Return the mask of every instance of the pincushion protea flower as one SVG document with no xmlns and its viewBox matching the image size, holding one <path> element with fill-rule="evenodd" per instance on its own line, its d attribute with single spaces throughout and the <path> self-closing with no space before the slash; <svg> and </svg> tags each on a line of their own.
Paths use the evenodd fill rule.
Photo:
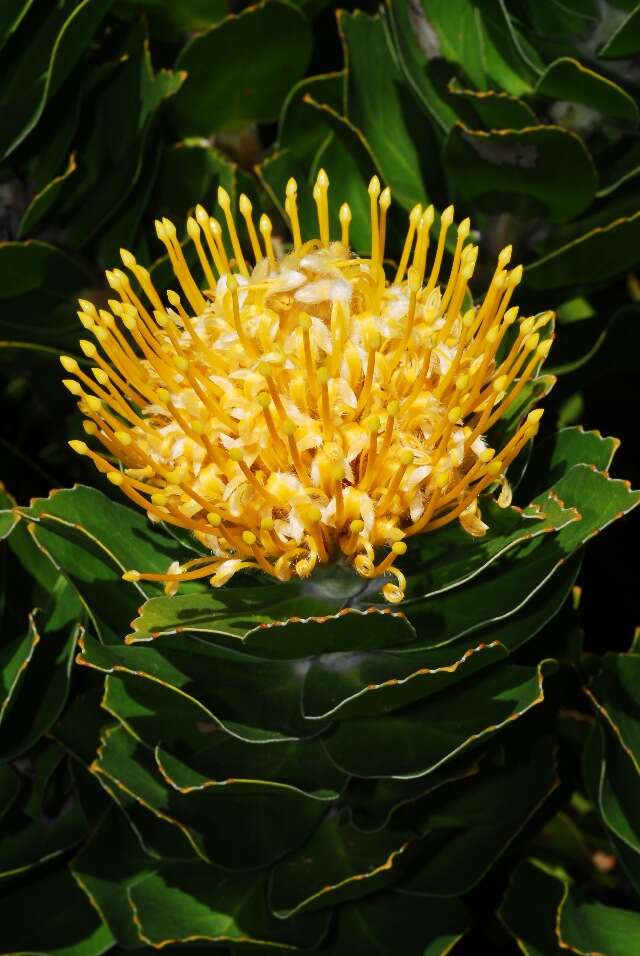
<svg viewBox="0 0 640 956">
<path fill-rule="evenodd" d="M 256 231 L 249 199 L 241 195 L 239 205 L 253 259 L 247 258 L 227 192 L 217 191 L 227 231 L 199 205 L 186 227 L 200 266 L 190 270 L 173 224 L 167 218 L 155 224 L 180 288 L 161 295 L 131 253 L 122 250 L 123 270 L 106 272 L 116 296 L 107 311 L 81 299 L 80 321 L 98 342 L 80 341 L 84 354 L 96 364 L 89 376 L 72 357 L 62 357 L 63 368 L 76 377 L 64 383 L 79 400 L 87 434 L 98 439 L 106 451 L 101 455 L 79 440 L 70 443 L 155 520 L 190 529 L 212 554 L 156 575 L 130 569 L 124 579 L 164 580 L 170 593 L 182 581 L 208 577 L 218 587 L 243 568 L 258 568 L 281 581 L 310 575 L 316 566 L 344 556 L 364 578 L 386 578 L 382 593 L 392 603 L 402 599 L 406 581 L 394 562 L 407 550 L 406 539 L 456 520 L 473 536 L 485 532 L 477 500 L 482 491 L 501 483 L 503 504 L 508 498 L 505 470 L 537 429 L 542 411 L 533 411 L 502 449 L 488 448 L 484 436 L 512 404 L 548 353 L 550 340 L 540 341 L 540 331 L 552 318 L 551 312 L 523 320 L 503 343 L 519 312 L 509 305 L 523 268 L 508 269 L 511 248 L 503 250 L 482 304 L 469 305 L 469 289 L 478 250 L 469 240 L 469 219 L 459 223 L 449 275 L 441 276 L 445 242 L 454 218 L 451 206 L 442 213 L 436 240 L 433 207 L 412 209 L 401 259 L 390 282 L 383 267 L 389 194 L 374 176 L 370 184 L 371 252 L 362 258 L 349 247 L 350 208 L 344 203 L 339 212 L 340 239 L 330 221 L 327 176 L 321 169 L 314 188 L 319 237 L 303 238 L 299 224 L 296 182 L 288 181 L 285 204 L 294 241 L 289 252 L 276 251 L 270 219 L 263 214 Z"/>
</svg>

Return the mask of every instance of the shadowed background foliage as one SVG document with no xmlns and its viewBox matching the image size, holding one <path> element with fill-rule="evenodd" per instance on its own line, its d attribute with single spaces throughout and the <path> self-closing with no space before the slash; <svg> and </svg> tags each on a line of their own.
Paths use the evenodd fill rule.
<svg viewBox="0 0 640 956">
<path fill-rule="evenodd" d="M 640 369 L 640 9 L 632 0 L 390 0 L 337 6 L 325 0 L 269 0 L 252 6 L 226 0 L 5 0 L 0 12 L 0 424 L 4 587 L 0 636 L 0 951 L 84 956 L 167 947 L 169 952 L 270 941 L 325 953 L 637 953 L 640 936 L 640 703 L 634 630 L 640 616 L 633 555 L 634 514 L 588 544 L 580 569 L 582 544 L 637 500 L 622 482 L 607 480 L 615 444 L 592 432 L 622 440 L 611 474 L 638 483 L 636 378 Z M 526 268 L 518 298 L 522 314 L 557 310 L 556 339 L 545 370 L 558 377 L 516 503 L 524 507 L 551 489 L 562 499 L 565 511 L 547 519 L 554 533 L 532 542 L 515 509 L 493 516 L 492 533 L 471 558 L 463 540 L 444 529 L 414 555 L 415 594 L 423 596 L 408 613 L 419 639 L 411 657 L 393 649 L 417 638 L 403 624 L 375 614 L 366 618 L 367 646 L 350 646 L 359 622 L 334 639 L 281 633 L 279 646 L 248 638 L 231 653 L 221 632 L 237 636 L 298 613 L 332 614 L 341 608 L 338 594 L 265 597 L 257 583 L 214 597 L 200 590 L 170 603 L 155 589 L 120 584 L 120 568 L 160 567 L 184 553 L 184 545 L 113 502 L 114 490 L 67 448 L 82 429 L 61 381 L 60 353 L 77 355 L 76 297 L 106 304 L 110 295 L 103 270 L 119 263 L 120 246 L 148 265 L 158 285 L 169 274 L 153 221 L 165 215 L 181 226 L 198 201 L 212 209 L 219 184 L 236 200 L 246 192 L 257 211 L 269 212 L 283 241 L 288 241 L 282 198 L 288 177 L 298 179 L 303 202 L 301 218 L 311 228 L 312 204 L 303 204 L 320 167 L 329 171 L 334 216 L 341 201 L 353 206 L 353 245 L 366 250 L 368 242 L 366 184 L 374 173 L 393 190 L 387 254 L 397 260 L 405 215 L 418 202 L 470 216 L 481 248 L 475 282 L 479 294 L 489 278 L 496 254 L 507 243 Z M 179 657 L 173 638 L 121 644 L 144 598 L 151 598 L 133 632 L 202 625 L 208 641 L 190 637 L 190 652 Z M 430 670 L 430 688 L 387 699 L 362 689 Z M 425 726 L 436 727 L 424 750 L 406 746 Z M 87 483 L 97 490 L 69 491 L 45 502 L 50 489 Z M 229 778 L 253 779 L 227 791 L 212 784 Z M 220 743 L 199 739 L 218 726 Z"/>
</svg>

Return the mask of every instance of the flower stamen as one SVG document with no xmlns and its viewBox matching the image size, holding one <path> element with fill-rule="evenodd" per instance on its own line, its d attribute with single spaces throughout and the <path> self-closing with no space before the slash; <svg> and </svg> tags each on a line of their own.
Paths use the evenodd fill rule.
<svg viewBox="0 0 640 956">
<path fill-rule="evenodd" d="M 152 519 L 190 530 L 211 552 L 210 557 L 167 569 L 166 575 L 127 571 L 126 580 L 164 581 L 170 594 L 181 581 L 208 578 L 216 588 L 244 569 L 259 570 L 283 582 L 343 555 L 363 577 L 379 579 L 387 601 L 401 601 L 406 581 L 395 563 L 406 551 L 406 538 L 457 520 L 470 535 L 485 533 L 478 502 L 481 493 L 501 488 L 497 504 L 507 505 L 511 494 L 505 471 L 538 429 L 541 411 L 530 412 L 501 447 L 486 448 L 485 436 L 532 382 L 551 346 L 552 337 L 541 339 L 553 313 L 521 319 L 514 335 L 506 336 L 519 314 L 510 301 L 523 273 L 519 265 L 509 270 L 511 247 L 502 250 L 482 304 L 466 305 L 478 253 L 467 218 L 459 223 L 449 275 L 441 277 L 448 232 L 455 222 L 452 206 L 442 213 L 431 261 L 428 256 L 435 209 L 413 206 L 394 281 L 385 279 L 384 261 L 391 193 L 375 175 L 368 186 L 371 244 L 368 256 L 350 251 L 351 208 L 345 203 L 339 210 L 340 241 L 332 240 L 328 174 L 320 169 L 313 189 L 319 236 L 302 236 L 295 179 L 287 181 L 285 202 L 294 244 L 283 253 L 266 214 L 255 225 L 251 200 L 241 194 L 237 223 L 227 191 L 217 190 L 224 228 L 200 204 L 187 222 L 184 244 L 170 219 L 156 221 L 156 230 L 179 284 L 162 299 L 147 272 L 127 249 L 120 252 L 123 268 L 106 273 L 115 296 L 104 310 L 80 299 L 79 320 L 96 341 L 81 340 L 80 349 L 92 364 L 89 372 L 72 356 L 62 356 L 66 386 L 79 402 L 86 436 L 100 442 L 104 456 L 77 440 L 70 444 Z M 197 261 L 198 283 L 187 261 Z"/>
</svg>

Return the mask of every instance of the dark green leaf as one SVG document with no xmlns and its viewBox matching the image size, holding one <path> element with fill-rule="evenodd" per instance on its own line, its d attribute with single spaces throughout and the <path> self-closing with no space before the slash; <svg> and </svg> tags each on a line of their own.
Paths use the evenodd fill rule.
<svg viewBox="0 0 640 956">
<path fill-rule="evenodd" d="M 341 906 L 338 911 L 336 933 L 319 952 L 319 956 L 396 956 L 400 952 L 405 956 L 446 956 L 469 928 L 469 918 L 462 904 L 452 899 L 432 899 L 406 896 L 394 891 L 374 895 L 363 900 Z"/>
<path fill-rule="evenodd" d="M 87 821 L 77 799 L 69 795 L 58 813 L 53 813 L 40 810 L 36 816 L 30 817 L 24 814 L 20 817 L 12 815 L 9 819 L 9 830 L 3 834 L 0 844 L 0 878 L 5 879 L 47 862 L 80 843 L 88 833 Z"/>
<path fill-rule="evenodd" d="M 278 145 L 280 149 L 290 150 L 296 159 L 307 166 L 311 166 L 315 155 L 329 134 L 323 124 L 318 122 L 318 114 L 304 101 L 307 94 L 316 102 L 329 105 L 337 112 L 341 111 L 343 103 L 344 73 L 338 72 L 303 79 L 293 87 L 284 102 L 279 120 L 278 131 Z M 279 190 L 280 199 L 284 194 L 283 190 Z M 304 198 L 299 194 L 299 201 Z"/>
<path fill-rule="evenodd" d="M 640 654 L 608 654 L 603 657 L 601 670 L 586 690 L 594 705 L 607 723 L 634 764 L 636 770 L 640 775 L 640 706 L 637 699 L 637 690 L 640 678 Z"/>
<path fill-rule="evenodd" d="M 640 211 L 629 216 L 625 216 L 593 229 L 533 262 L 525 271 L 524 283 L 531 290 L 546 290 L 574 286 L 582 288 L 599 283 L 625 272 L 640 261 Z"/>
<path fill-rule="evenodd" d="M 23 242 L 8 242 L 0 243 L 0 299 L 13 299 L 44 288 L 59 297 L 65 297 L 86 287 L 90 281 L 90 276 L 77 262 L 57 247 L 40 241 L 30 240 Z"/>
<path fill-rule="evenodd" d="M 488 90 L 482 91 L 461 88 L 451 84 L 449 90 L 452 95 L 459 97 L 471 106 L 477 115 L 482 126 L 487 130 L 506 129 L 516 130 L 538 125 L 538 120 L 530 106 L 522 100 L 507 93 Z"/>
<path fill-rule="evenodd" d="M 554 222 L 564 222 L 578 215 L 592 203 L 597 187 L 597 177 L 593 162 L 582 141 L 576 134 L 557 126 L 538 126 L 520 130 L 497 130 L 489 132 L 469 129 L 458 123 L 449 133 L 445 149 L 445 157 L 453 191 L 468 204 L 481 204 L 483 208 L 501 212 L 506 202 L 516 215 L 527 216 L 545 214 Z"/>
<path fill-rule="evenodd" d="M 565 525 L 557 533 L 520 544 L 516 556 L 498 562 L 466 585 L 462 601 L 454 588 L 436 596 L 404 604 L 420 636 L 416 647 L 408 648 L 406 653 L 419 653 L 426 647 L 442 646 L 474 632 L 480 627 L 506 618 L 523 607 L 539 587 L 547 581 L 562 562 L 588 540 L 609 524 L 635 507 L 640 500 L 640 492 L 632 492 L 626 482 L 611 479 L 587 465 L 575 465 L 553 487 L 553 491 L 566 507 L 576 507 L 582 518 Z"/>
<path fill-rule="evenodd" d="M 65 191 L 65 200 L 62 211 L 66 222 L 65 242 L 72 247 L 84 245 L 124 204 L 143 174 L 143 165 L 149 149 L 157 149 L 152 137 L 154 125 L 163 102 L 177 93 L 185 78 L 185 73 L 165 70 L 153 71 L 144 22 L 140 20 L 127 36 L 121 52 L 125 62 L 104 89 L 96 104 L 87 103 L 86 111 L 91 113 L 93 124 L 83 148 L 82 179 L 71 183 Z M 122 102 L 129 102 L 133 107 L 123 113 Z M 118 136 L 111 135 L 114 128 L 118 128 Z"/>
<path fill-rule="evenodd" d="M 409 830 L 391 829 L 365 834 L 352 826 L 347 813 L 326 817 L 306 845 L 274 867 L 270 887 L 269 904 L 273 912 L 280 918 L 288 918 L 298 912 L 321 909 L 336 903 L 359 898 L 381 889 L 398 878 L 398 872 L 406 861 L 405 854 L 416 836 Z"/>
<path fill-rule="evenodd" d="M 639 118 L 638 108 L 633 98 L 614 82 L 582 64 L 578 61 L 569 57 L 564 57 L 550 64 L 538 81 L 536 88 L 537 94 L 551 99 L 579 103 L 613 118 L 629 123 L 637 123 Z"/>
<path fill-rule="evenodd" d="M 422 0 L 422 5 L 439 39 L 441 54 L 449 60 L 460 65 L 475 87 L 481 90 L 489 89 L 493 81 L 505 90 L 515 96 L 531 91 L 532 82 L 540 70 L 539 57 L 515 26 L 503 3 L 487 3 L 482 0 L 455 0 L 451 3 L 444 0 Z"/>
<path fill-rule="evenodd" d="M 411 98 L 402 85 L 400 71 L 393 57 L 384 21 L 378 16 L 370 17 L 360 10 L 350 14 L 340 12 L 338 22 L 345 49 L 345 62 L 347 66 L 346 89 L 346 111 L 349 118 L 362 132 L 370 145 L 385 182 L 391 189 L 401 206 L 409 210 L 417 202 L 425 203 L 427 199 L 424 170 L 429 154 L 434 153 L 434 144 L 428 126 L 415 108 Z"/>
<path fill-rule="evenodd" d="M 78 855 L 72 861 L 71 872 L 75 880 L 101 914 L 103 920 L 117 942 L 128 948 L 134 948 L 141 945 L 128 895 L 129 888 L 155 871 L 158 862 L 144 852 L 121 811 L 112 806 Z"/>
<path fill-rule="evenodd" d="M 304 720 L 299 709 L 300 688 L 308 665 L 297 662 L 274 662 L 232 652 L 222 647 L 184 636 L 178 639 L 158 638 L 151 647 L 138 646 L 130 647 L 102 646 L 87 635 L 82 644 L 82 653 L 77 662 L 99 670 L 124 672 L 155 681 L 188 697 L 196 708 L 200 708 L 205 722 L 213 722 L 243 740 L 260 742 L 275 741 L 317 732 L 317 725 Z"/>
<path fill-rule="evenodd" d="M 6 0 L 0 12 L 0 49 L 17 29 L 24 18 L 33 2 L 33 0 Z"/>
<path fill-rule="evenodd" d="M 161 865 L 157 872 L 130 886 L 129 895 L 139 926 L 139 933 L 144 942 L 158 947 L 171 941 L 204 941 L 266 946 L 307 949 L 317 944 L 324 934 L 326 925 L 323 917 L 307 917 L 303 920 L 280 921 L 273 918 L 266 907 L 266 872 L 231 875 L 222 873 L 205 864 L 185 864 Z"/>
<path fill-rule="evenodd" d="M 604 750 L 599 783 L 598 804 L 604 822 L 617 838 L 625 843 L 636 853 L 640 853 L 640 775 L 630 756 L 608 730 L 604 735 Z"/>
<path fill-rule="evenodd" d="M 427 597 L 461 585 L 486 569 L 491 563 L 522 542 L 557 531 L 577 518 L 577 512 L 564 507 L 555 494 L 546 494 L 538 497 L 529 507 L 523 510 L 513 507 L 501 509 L 491 497 L 481 502 L 483 519 L 489 528 L 484 537 L 471 543 L 468 535 L 456 521 L 427 535 L 414 538 L 409 552 L 417 568 L 409 580 L 407 592 L 409 598 Z"/>
<path fill-rule="evenodd" d="M 601 904 L 588 902 L 569 891 L 560 905 L 557 932 L 561 947 L 585 956 L 597 953 L 601 956 L 636 956 L 637 942 L 640 937 L 640 913 Z"/>
<path fill-rule="evenodd" d="M 142 600 L 147 595 L 159 591 L 154 585 L 123 584 L 120 576 L 133 565 L 142 570 L 164 571 L 174 559 L 180 559 L 182 551 L 175 541 L 151 525 L 145 515 L 116 503 L 97 490 L 82 486 L 55 492 L 47 499 L 37 499 L 21 513 L 37 522 L 32 527 L 32 533 L 37 543 L 69 579 L 77 591 L 102 638 L 112 642 L 122 640 Z"/>
<path fill-rule="evenodd" d="M 33 956 L 98 956 L 109 951 L 113 944 L 113 938 L 84 894 L 76 885 L 70 874 L 63 870 L 36 883 L 31 884 L 3 898 L 0 902 L 0 923 L 2 930 L 0 949 L 1 956 L 14 956 L 18 953 Z"/>
<path fill-rule="evenodd" d="M 614 32 L 603 45 L 597 53 L 604 59 L 620 59 L 636 55 L 640 47 L 640 4 L 631 9 L 628 15 L 620 24 Z"/>
<path fill-rule="evenodd" d="M 4 817 L 16 799 L 21 789 L 21 783 L 20 778 L 10 765 L 4 763 L 0 765 L 0 821 Z"/>
<path fill-rule="evenodd" d="M 58 90 L 84 52 L 109 8 L 113 0 L 85 0 L 77 5 L 71 0 L 63 0 L 50 9 L 38 29 L 28 37 L 17 67 L 13 70 L 0 98 L 0 112 L 3 116 L 3 130 L 0 139 L 0 154 L 8 155 L 20 144 L 39 122 L 46 104 Z"/>
<path fill-rule="evenodd" d="M 543 700 L 542 670 L 512 665 L 502 665 L 455 688 L 445 695 L 431 699 L 400 712 L 387 715 L 383 721 L 377 718 L 357 718 L 340 724 L 325 740 L 325 745 L 332 760 L 345 772 L 364 777 L 397 776 L 406 778 L 423 776 L 484 738 L 489 737 Z M 362 741 L 376 739 L 376 747 L 362 748 Z"/>
<path fill-rule="evenodd" d="M 313 618 L 337 613 L 358 583 L 352 571 L 341 575 L 330 570 L 323 575 L 322 570 L 307 583 L 301 580 L 247 588 L 224 588 L 191 595 L 179 594 L 171 598 L 153 598 L 145 603 L 138 618 L 133 623 L 134 631 L 127 643 L 145 641 L 166 634 L 177 634 L 186 630 L 193 633 L 226 636 L 230 639 L 224 642 L 235 649 L 242 649 L 240 639 L 252 631 L 251 645 L 253 654 L 261 647 L 272 656 L 278 656 L 278 647 L 284 647 L 282 657 L 305 656 L 309 653 L 309 644 L 304 645 L 303 653 L 297 654 L 298 643 L 306 633 L 292 618 Z M 288 626 L 271 639 L 271 631 L 266 631 L 262 638 L 259 628 L 283 624 Z M 407 625 L 398 625 L 399 630 Z"/>
<path fill-rule="evenodd" d="M 35 615 L 30 615 L 29 627 L 25 635 L 8 642 L 0 648 L 0 724 L 4 718 L 5 714 L 25 675 L 28 665 L 31 660 L 40 637 L 36 626 Z"/>
<path fill-rule="evenodd" d="M 354 825 L 360 830 L 365 832 L 378 831 L 386 828 L 396 813 L 411 812 L 413 821 L 418 816 L 413 805 L 434 793 L 437 789 L 453 781 L 461 781 L 469 779 L 479 772 L 479 765 L 470 758 L 464 758 L 460 761 L 455 761 L 424 777 L 412 779 L 380 778 L 372 787 L 370 781 L 361 789 L 350 788 L 344 796 L 352 812 Z"/>
<path fill-rule="evenodd" d="M 365 610 L 346 608 L 334 615 L 299 618 L 299 607 L 293 606 L 297 613 L 288 619 L 261 624 L 246 633 L 243 642 L 248 651 L 256 655 L 279 660 L 321 656 L 336 653 L 366 651 L 379 648 L 389 649 L 413 643 L 416 639 L 415 631 L 404 615 L 388 608 L 369 608 Z"/>
<path fill-rule="evenodd" d="M 447 648 L 420 656 L 419 667 L 417 658 L 391 652 L 373 653 L 337 653 L 325 655 L 313 660 L 307 674 L 303 690 L 302 709 L 307 717 L 319 720 L 337 716 L 341 719 L 385 714 L 428 697 L 442 690 L 450 691 L 453 685 L 467 678 L 478 670 L 506 657 L 507 651 L 497 641 L 468 648 L 461 655 L 460 650 Z"/>
<path fill-rule="evenodd" d="M 135 0 L 134 6 L 147 11 L 161 26 L 171 40 L 175 39 L 175 32 L 189 31 L 194 32 L 204 30 L 223 19 L 227 11 L 227 0 L 180 0 L 179 4 L 171 0 Z"/>
<path fill-rule="evenodd" d="M 514 872 L 506 895 L 499 912 L 500 919 L 514 937 L 525 956 L 561 956 L 565 951 L 560 948 L 556 933 L 557 912 L 565 891 L 562 883 L 544 870 L 539 864 L 531 861 L 522 861 Z"/>
<path fill-rule="evenodd" d="M 387 0 L 389 28 L 395 45 L 398 63 L 404 75 L 404 79 L 419 103 L 431 118 L 440 132 L 447 131 L 459 118 L 439 89 L 430 72 L 431 64 L 420 41 L 426 25 L 427 36 L 429 31 L 423 11 L 418 4 L 411 6 L 402 0 Z"/>
<path fill-rule="evenodd" d="M 422 852 L 428 861 L 402 887 L 404 892 L 441 896 L 460 896 L 476 885 L 559 784 L 552 745 L 548 739 L 538 743 L 524 763 L 503 768 L 492 768 L 464 782 L 462 787 L 455 781 L 434 793 L 433 802 L 420 828 L 427 834 Z"/>
<path fill-rule="evenodd" d="M 590 465 L 603 472 L 607 472 L 620 443 L 617 438 L 603 438 L 598 431 L 585 431 L 581 426 L 564 428 L 536 442 L 523 481 L 518 489 L 518 497 L 523 501 L 528 501 L 543 487 L 549 487 L 555 483 L 574 466 L 582 463 Z"/>
<path fill-rule="evenodd" d="M 176 66 L 187 71 L 188 80 L 174 102 L 175 117 L 184 135 L 207 135 L 216 130 L 237 127 L 248 121 L 267 122 L 276 119 L 284 96 L 304 72 L 311 52 L 311 33 L 305 16 L 293 6 L 280 0 L 270 0 L 248 8 L 238 15 L 228 16 L 209 31 L 194 38 L 179 55 Z"/>
<path fill-rule="evenodd" d="M 140 746 L 122 727 L 107 731 L 98 757 L 92 769 L 135 799 L 153 813 L 182 830 L 200 857 L 230 869 L 243 869 L 270 864 L 306 839 L 317 825 L 327 808 L 325 801 L 287 786 L 257 781 L 238 781 L 201 787 L 201 777 L 173 757 L 170 769 L 192 782 L 181 791 L 168 785 L 158 769 L 149 750 Z"/>
<path fill-rule="evenodd" d="M 27 681 L 22 680 L 18 685 L 18 694 L 14 694 L 5 713 L 0 734 L 0 751 L 6 756 L 14 756 L 27 750 L 51 727 L 60 714 L 67 698 L 76 641 L 81 630 L 76 622 L 69 624 L 67 618 L 78 612 L 79 608 L 72 595 L 66 594 L 63 586 L 49 611 L 40 622 L 32 620 L 30 638 L 32 644 L 27 657 L 23 659 L 24 676 L 29 676 Z"/>
<path fill-rule="evenodd" d="M 21 239 L 33 232 L 44 218 L 51 212 L 59 198 L 64 187 L 68 185 L 69 179 L 75 178 L 78 169 L 74 153 L 69 158 L 68 165 L 64 172 L 52 180 L 38 193 L 34 196 L 26 210 L 20 225 L 18 236 Z"/>
</svg>

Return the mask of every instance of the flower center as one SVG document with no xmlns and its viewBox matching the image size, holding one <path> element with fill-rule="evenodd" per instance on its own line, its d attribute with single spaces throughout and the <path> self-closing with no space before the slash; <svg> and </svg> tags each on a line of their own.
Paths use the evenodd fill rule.
<svg viewBox="0 0 640 956">
<path fill-rule="evenodd" d="M 541 411 L 532 412 L 496 455 L 483 436 L 513 404 L 548 352 L 551 339 L 539 341 L 551 312 L 516 323 L 518 310 L 509 304 L 523 269 L 508 269 L 510 249 L 503 250 L 483 302 L 471 305 L 469 290 L 477 255 L 466 219 L 457 228 L 448 273 L 441 275 L 454 209 L 443 211 L 435 238 L 433 207 L 412 209 L 405 243 L 393 280 L 387 280 L 383 266 L 389 193 L 374 177 L 370 185 L 371 248 L 369 257 L 354 256 L 349 247 L 350 209 L 345 203 L 339 210 L 340 239 L 332 239 L 327 175 L 320 171 L 314 189 L 319 237 L 303 241 L 298 215 L 296 183 L 288 182 L 285 204 L 294 241 L 290 251 L 281 253 L 266 215 L 255 228 L 250 200 L 242 195 L 239 206 L 253 263 L 245 256 L 227 192 L 218 192 L 227 231 L 200 206 L 187 224 L 188 243 L 181 245 L 174 225 L 166 219 L 156 224 L 179 286 L 161 298 L 147 271 L 124 249 L 121 257 L 129 274 L 117 269 L 106 275 L 117 296 L 105 311 L 82 299 L 80 321 L 98 340 L 80 342 L 85 355 L 97 363 L 90 376 L 69 356 L 61 364 L 76 377 L 65 382 L 85 415 L 85 431 L 99 440 L 106 452 L 99 455 L 83 442 L 71 442 L 153 519 L 190 529 L 212 554 L 160 575 L 129 571 L 125 578 L 164 580 L 170 592 L 183 580 L 207 577 L 218 587 L 241 568 L 256 567 L 280 580 L 308 574 L 342 554 L 364 578 L 382 577 L 387 600 L 401 601 L 406 580 L 394 562 L 407 551 L 405 539 L 458 519 L 471 534 L 484 534 L 477 498 L 496 482 L 506 483 L 505 470 L 537 429 Z"/>
</svg>

